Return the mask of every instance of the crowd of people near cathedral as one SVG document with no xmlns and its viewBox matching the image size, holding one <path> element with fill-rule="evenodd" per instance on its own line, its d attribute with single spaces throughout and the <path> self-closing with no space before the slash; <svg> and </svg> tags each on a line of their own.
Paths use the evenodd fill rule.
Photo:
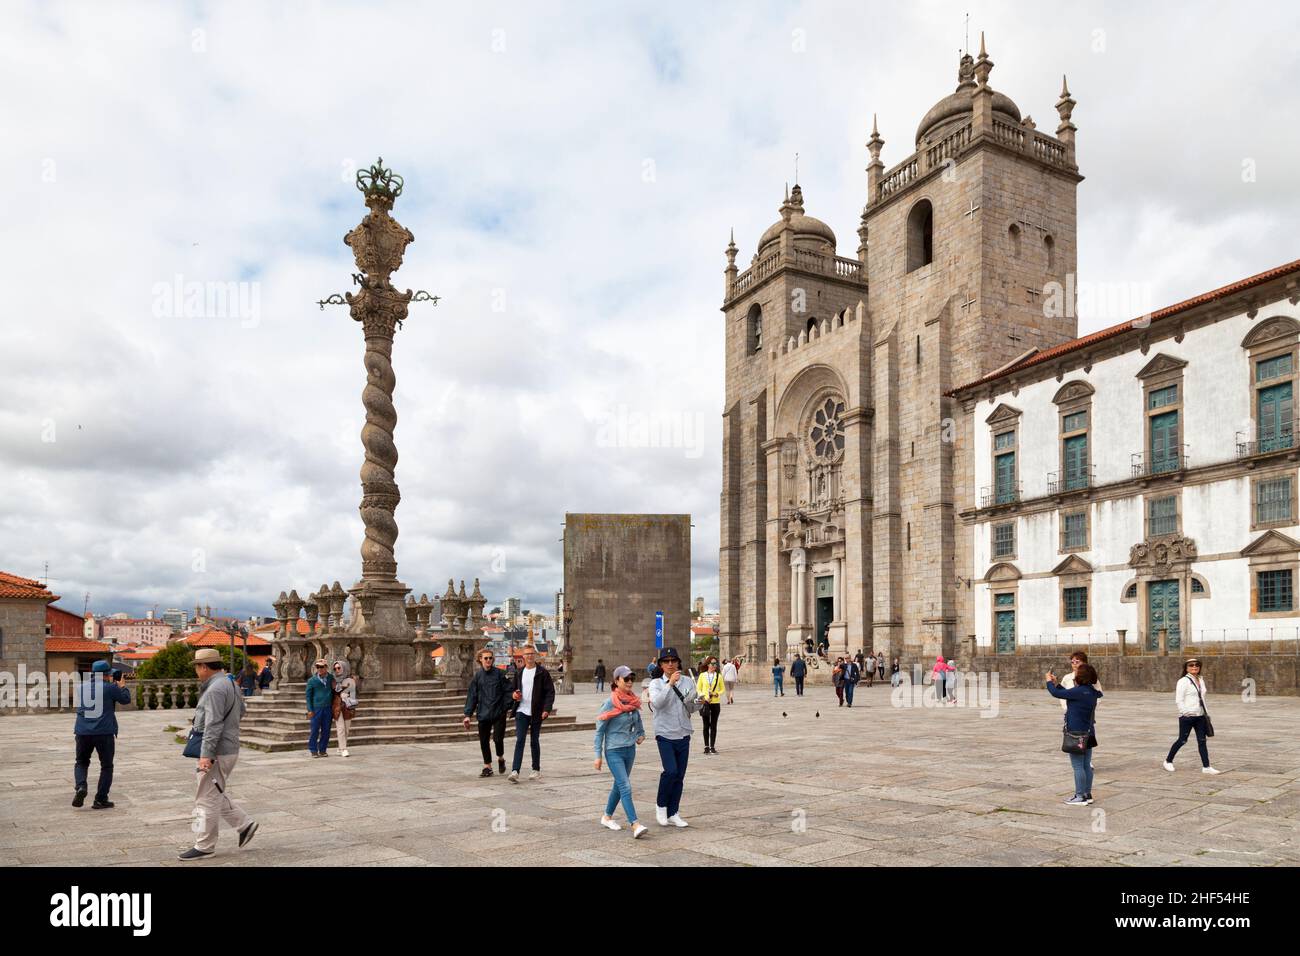
<svg viewBox="0 0 1300 956">
<path fill-rule="evenodd" d="M 601 660 L 596 670 L 599 703 L 593 745 L 595 770 L 607 768 L 613 780 L 598 823 L 614 832 L 624 828 L 614 817 L 620 804 L 633 839 L 649 832 L 636 811 L 631 775 L 638 751 L 652 733 L 660 764 L 655 801 L 655 821 L 662 827 L 688 827 L 681 813 L 696 713 L 701 716 L 704 755 L 716 755 L 722 707 L 733 704 L 744 660 L 708 657 L 692 672 L 672 646 L 656 652 L 643 679 L 626 663 L 613 667 L 608 695 L 603 695 L 607 669 Z M 193 663 L 202 687 L 184 755 L 195 760 L 194 844 L 180 853 L 179 860 L 198 860 L 214 855 L 221 822 L 238 833 L 238 847 L 247 847 L 260 825 L 230 797 L 229 784 L 240 753 L 240 722 L 245 712 L 245 691 L 215 649 L 199 649 Z M 556 683 L 531 647 L 518 648 L 508 668 L 497 668 L 492 651 L 481 651 L 465 697 L 463 727 L 477 726 L 484 779 L 499 774 L 518 785 L 527 746 L 530 759 L 529 781 L 541 780 L 540 729 L 555 711 Z M 87 796 L 91 755 L 98 756 L 100 771 L 92 809 L 109 810 L 118 724 L 115 707 L 130 702 L 120 674 L 101 661 L 80 689 L 76 716 L 73 808 L 82 808 Z M 1062 751 L 1070 756 L 1075 791 L 1065 804 L 1080 807 L 1093 803 L 1093 751 L 1097 746 L 1097 708 L 1103 696 L 1097 671 L 1082 649 L 1070 655 L 1070 672 L 1060 679 L 1050 670 L 1045 676 L 1046 691 L 1063 702 Z M 346 661 L 319 659 L 304 692 L 312 727 L 308 750 L 313 758 L 327 757 L 331 727 L 335 731 L 341 756 L 347 756 L 347 730 L 363 702 Z M 1219 774 L 1210 764 L 1207 739 L 1215 734 L 1205 703 L 1206 687 L 1199 658 L 1188 658 L 1174 689 L 1179 733 L 1163 761 L 1163 769 L 1173 773 L 1175 756 L 1195 732 L 1203 774 Z M 804 696 L 808 667 L 832 665 L 832 684 L 839 706 L 853 707 L 855 686 L 888 676 L 897 688 L 903 675 L 897 658 L 887 665 L 883 654 L 859 654 L 821 661 L 796 654 L 790 668 L 797 696 Z M 952 662 L 939 655 L 929 674 L 936 702 L 955 704 L 959 673 Z M 514 719 L 515 737 L 511 769 L 507 772 L 504 741 L 507 720 Z M 773 696 L 783 697 L 783 664 L 773 660 Z"/>
</svg>

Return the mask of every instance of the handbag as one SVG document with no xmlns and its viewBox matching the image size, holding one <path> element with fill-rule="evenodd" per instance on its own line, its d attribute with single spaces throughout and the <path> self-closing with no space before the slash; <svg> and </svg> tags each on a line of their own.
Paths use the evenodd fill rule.
<svg viewBox="0 0 1300 956">
<path fill-rule="evenodd" d="M 201 752 L 203 736 L 192 726 L 184 746 L 182 753 L 183 758 L 198 759 L 201 757 Z M 223 721 L 229 718 L 234 708 L 233 703 L 231 707 L 227 712 Z M 235 700 L 236 705 L 239 701 L 238 695 Z"/>
<path fill-rule="evenodd" d="M 1061 748 L 1062 752 L 1073 754 L 1085 754 L 1090 748 L 1098 746 L 1093 730 L 1096 704 L 1094 702 L 1087 730 L 1080 732 L 1070 731 L 1067 726 L 1063 728 L 1063 736 Z"/>
<path fill-rule="evenodd" d="M 1207 709 L 1204 704 L 1198 681 L 1193 678 L 1189 675 L 1187 675 L 1198 695 L 1198 699 L 1204 715 L 1205 721 L 1205 734 L 1206 738 L 1214 736 L 1214 729 Z"/>
</svg>

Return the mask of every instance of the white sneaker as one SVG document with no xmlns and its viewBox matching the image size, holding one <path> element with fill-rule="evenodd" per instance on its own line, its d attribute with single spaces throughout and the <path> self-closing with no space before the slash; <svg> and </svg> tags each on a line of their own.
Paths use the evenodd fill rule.
<svg viewBox="0 0 1300 956">
<path fill-rule="evenodd" d="M 668 818 L 668 822 L 677 827 L 682 828 L 688 827 L 689 824 L 678 814 L 675 814 Z"/>
<path fill-rule="evenodd" d="M 508 780 L 513 783 L 517 784 L 519 781 L 519 772 L 512 770 L 508 776 Z"/>
<path fill-rule="evenodd" d="M 638 839 L 648 831 L 648 827 L 638 822 L 634 826 L 632 835 L 634 839 Z"/>
<path fill-rule="evenodd" d="M 529 773 L 529 780 L 536 780 L 540 779 L 541 775 L 540 771 L 534 770 Z"/>
<path fill-rule="evenodd" d="M 618 831 L 623 828 L 613 819 L 602 815 L 600 822 L 602 826 L 614 831 Z"/>
<path fill-rule="evenodd" d="M 340 751 L 340 756 L 344 757 L 348 757 L 349 755 L 349 751 L 345 749 Z"/>
<path fill-rule="evenodd" d="M 1212 767 L 1202 767 L 1202 774 L 1212 774 L 1216 775 L 1222 772 Z"/>
<path fill-rule="evenodd" d="M 1170 772 L 1174 772 L 1176 768 L 1173 763 L 1169 761 L 1165 761 L 1163 764 L 1164 769 Z"/>
<path fill-rule="evenodd" d="M 666 808 L 656 806 L 656 819 L 658 824 L 662 826 L 667 826 L 669 823 Z"/>
</svg>

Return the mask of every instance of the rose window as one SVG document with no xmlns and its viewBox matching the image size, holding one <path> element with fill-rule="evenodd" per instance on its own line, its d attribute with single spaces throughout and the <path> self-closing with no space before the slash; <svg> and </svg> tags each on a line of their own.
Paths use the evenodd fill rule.
<svg viewBox="0 0 1300 956">
<path fill-rule="evenodd" d="M 829 459 L 837 457 L 844 450 L 844 437 L 841 419 L 844 412 L 844 404 L 829 397 L 815 413 L 809 437 L 814 453 L 818 458 Z"/>
</svg>

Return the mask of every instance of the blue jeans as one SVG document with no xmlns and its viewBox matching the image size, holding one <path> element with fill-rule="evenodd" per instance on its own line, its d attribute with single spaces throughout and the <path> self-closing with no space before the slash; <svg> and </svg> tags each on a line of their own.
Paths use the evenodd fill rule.
<svg viewBox="0 0 1300 956">
<path fill-rule="evenodd" d="M 309 740 L 309 749 L 311 753 L 325 753 L 327 749 L 332 721 L 332 701 L 331 704 L 313 711 L 311 721 L 311 732 Z"/>
<path fill-rule="evenodd" d="M 1210 767 L 1210 762 L 1206 740 L 1206 719 L 1204 715 L 1192 717 L 1179 715 L 1179 736 L 1169 751 L 1166 761 L 1171 763 L 1179 750 L 1188 739 L 1194 728 L 1196 734 L 1198 748 L 1203 767 Z"/>
<path fill-rule="evenodd" d="M 596 678 L 595 681 L 596 690 L 599 692 L 603 692 L 604 686 L 604 678 Z"/>
<path fill-rule="evenodd" d="M 1075 794 L 1079 796 L 1090 796 L 1093 780 L 1093 772 L 1090 751 L 1080 753 L 1073 752 L 1069 753 L 1074 776 Z"/>
<path fill-rule="evenodd" d="M 636 745 L 632 745 L 620 748 L 606 748 L 605 759 L 614 780 L 613 786 L 607 800 L 604 813 L 606 817 L 612 816 L 620 800 L 629 824 L 635 823 L 637 819 L 636 811 L 633 803 L 630 776 L 636 753 Z"/>
<path fill-rule="evenodd" d="M 516 712 L 515 717 L 515 731 L 516 738 L 512 766 L 512 770 L 516 772 L 521 771 L 525 737 L 531 742 L 531 754 L 532 770 L 540 773 L 540 745 L 539 736 L 542 722 L 539 716 L 532 716 Z"/>
<path fill-rule="evenodd" d="M 783 695 L 783 676 L 774 676 L 774 696 Z"/>
<path fill-rule="evenodd" d="M 668 816 L 676 815 L 679 811 L 690 747 L 690 737 L 671 740 L 656 735 L 656 741 L 659 751 L 663 768 L 659 782 L 656 806 L 666 808 Z"/>
<path fill-rule="evenodd" d="M 844 694 L 847 705 L 851 707 L 853 702 L 854 689 L 856 685 L 856 682 L 845 681 L 844 686 Z"/>
</svg>

